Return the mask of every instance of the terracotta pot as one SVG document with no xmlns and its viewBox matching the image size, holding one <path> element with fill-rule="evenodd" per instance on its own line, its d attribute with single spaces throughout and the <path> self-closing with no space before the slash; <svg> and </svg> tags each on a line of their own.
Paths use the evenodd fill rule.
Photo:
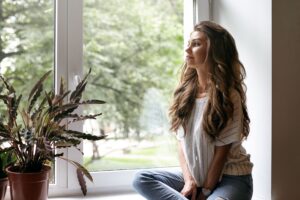
<svg viewBox="0 0 300 200">
<path fill-rule="evenodd" d="M 8 182 L 8 178 L 3 178 L 1 179 L 0 180 L 0 200 L 4 200 L 7 188 Z"/>
<path fill-rule="evenodd" d="M 31 173 L 23 173 L 17 172 L 11 167 L 7 168 L 7 172 L 9 181 L 10 188 L 11 200 L 47 200 L 48 195 L 49 179 L 49 173 L 51 168 L 44 166 L 41 172 Z"/>
</svg>

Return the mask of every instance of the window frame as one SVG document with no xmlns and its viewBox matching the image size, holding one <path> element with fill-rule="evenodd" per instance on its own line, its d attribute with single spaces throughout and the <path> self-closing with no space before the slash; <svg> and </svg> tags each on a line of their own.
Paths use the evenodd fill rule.
<svg viewBox="0 0 300 200">
<path fill-rule="evenodd" d="M 55 3 L 55 79 L 55 92 L 57 92 L 61 77 L 65 80 L 69 89 L 74 89 L 76 85 L 76 81 L 78 77 L 82 77 L 83 73 L 83 0 L 56 0 Z M 131 182 L 132 179 L 137 170 L 120 170 L 118 171 L 109 171 L 95 172 L 91 173 L 94 180 L 94 184 L 87 181 L 88 191 L 90 193 L 115 193 L 127 191 L 132 191 Z M 75 168 L 70 164 L 63 160 L 57 158 L 55 170 L 55 184 L 51 184 L 49 188 L 49 197 L 71 195 L 78 194 L 82 194 L 78 182 Z M 184 37 L 185 45 L 189 34 L 193 28 L 194 24 L 202 20 L 207 20 L 211 18 L 211 0 L 184 0 Z M 82 163 L 83 157 L 78 151 L 71 147 L 70 149 L 59 151 L 64 153 L 64 156 L 77 162 Z M 76 124 L 69 128 L 82 130 L 82 124 Z M 169 170 L 175 170 L 179 168 L 166 168 Z M 83 145 L 81 143 L 80 148 L 82 149 Z"/>
</svg>

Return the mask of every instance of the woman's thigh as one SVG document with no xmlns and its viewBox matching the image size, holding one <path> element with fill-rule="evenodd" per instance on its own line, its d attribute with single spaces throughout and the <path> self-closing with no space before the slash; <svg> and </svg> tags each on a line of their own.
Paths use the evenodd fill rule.
<svg viewBox="0 0 300 200">
<path fill-rule="evenodd" d="M 177 191 L 181 191 L 184 185 L 184 181 L 182 173 L 179 171 L 173 171 L 173 172 L 162 170 L 142 170 L 137 173 L 136 174 L 133 182 L 138 185 L 139 184 L 147 183 L 144 185 L 149 186 L 152 184 L 150 183 L 162 183 L 172 188 Z"/>
<path fill-rule="evenodd" d="M 137 173 L 133 181 L 133 186 L 135 190 L 147 199 L 156 200 L 187 200 L 187 198 L 183 196 L 180 192 L 184 185 L 184 180 L 181 172 L 171 172 L 159 170 L 144 170 Z"/>
<path fill-rule="evenodd" d="M 228 200 L 251 200 L 253 191 L 253 185 L 252 176 L 250 175 L 239 176 L 223 175 L 221 182 L 217 185 L 216 189 L 213 192 L 208 198 L 207 200 L 214 200 L 218 199 L 219 200 L 223 199 Z"/>
</svg>

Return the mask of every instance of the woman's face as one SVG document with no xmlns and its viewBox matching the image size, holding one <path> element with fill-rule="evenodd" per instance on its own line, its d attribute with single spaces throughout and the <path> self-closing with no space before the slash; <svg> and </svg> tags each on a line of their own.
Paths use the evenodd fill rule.
<svg viewBox="0 0 300 200">
<path fill-rule="evenodd" d="M 186 55 L 186 62 L 188 67 L 197 68 L 205 66 L 207 62 L 207 56 L 208 44 L 208 40 L 206 36 L 203 32 L 195 31 L 191 33 L 187 48 L 185 49 Z"/>
</svg>

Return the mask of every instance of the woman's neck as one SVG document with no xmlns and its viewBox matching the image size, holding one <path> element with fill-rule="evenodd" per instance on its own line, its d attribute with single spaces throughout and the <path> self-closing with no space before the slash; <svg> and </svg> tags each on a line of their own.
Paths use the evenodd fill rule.
<svg viewBox="0 0 300 200">
<path fill-rule="evenodd" d="M 198 79 L 198 92 L 197 97 L 200 94 L 201 97 L 201 94 L 206 94 L 207 88 L 207 70 L 201 69 L 200 69 L 195 70 L 197 71 Z"/>
<path fill-rule="evenodd" d="M 196 97 L 197 98 L 201 98 L 206 97 L 207 93 L 205 92 L 201 93 L 198 93 Z"/>
</svg>

